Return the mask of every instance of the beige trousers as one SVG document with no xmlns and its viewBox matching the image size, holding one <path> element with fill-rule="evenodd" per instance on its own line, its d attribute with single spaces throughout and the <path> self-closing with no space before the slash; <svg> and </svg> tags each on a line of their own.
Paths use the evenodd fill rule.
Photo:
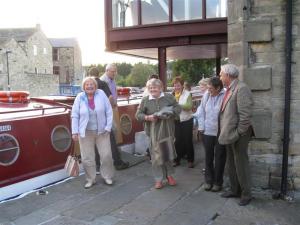
<svg viewBox="0 0 300 225">
<path fill-rule="evenodd" d="M 100 173 L 104 179 L 112 179 L 114 173 L 114 169 L 111 150 L 110 139 L 110 134 L 108 133 L 98 135 L 95 131 L 86 131 L 86 136 L 83 138 L 79 136 L 79 141 L 81 153 L 83 167 L 85 172 L 87 182 L 95 182 L 96 177 L 95 150 L 95 146 L 96 144 L 100 157 Z"/>
</svg>

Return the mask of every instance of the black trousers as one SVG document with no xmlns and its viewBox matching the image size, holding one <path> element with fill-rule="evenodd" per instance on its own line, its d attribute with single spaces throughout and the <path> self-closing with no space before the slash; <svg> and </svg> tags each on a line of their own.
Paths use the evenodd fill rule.
<svg viewBox="0 0 300 225">
<path fill-rule="evenodd" d="M 114 163 L 114 165 L 119 165 L 123 163 L 123 162 L 121 158 L 119 150 L 118 150 L 115 138 L 113 131 L 111 131 L 110 134 L 110 138 L 111 146 L 112 156 Z M 100 158 L 99 154 L 97 150 L 97 148 L 95 145 L 95 156 L 96 168 L 99 169 L 100 167 Z"/>
<path fill-rule="evenodd" d="M 179 162 L 184 156 L 186 153 L 188 162 L 194 162 L 194 155 L 193 136 L 193 118 L 189 119 L 191 120 L 181 122 L 179 121 L 175 121 L 175 145 L 177 156 L 176 161 Z"/>
<path fill-rule="evenodd" d="M 205 151 L 205 179 L 206 183 L 219 186 L 222 186 L 223 182 L 224 166 L 225 168 L 226 158 L 226 150 L 225 145 L 221 145 L 219 144 L 216 136 L 203 135 L 203 140 Z"/>
</svg>

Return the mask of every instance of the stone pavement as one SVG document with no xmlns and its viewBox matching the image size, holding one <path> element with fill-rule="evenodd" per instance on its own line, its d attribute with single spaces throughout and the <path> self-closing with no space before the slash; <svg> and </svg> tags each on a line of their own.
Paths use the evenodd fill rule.
<svg viewBox="0 0 300 225">
<path fill-rule="evenodd" d="M 269 191 L 254 191 L 254 199 L 251 204 L 245 207 L 238 206 L 238 199 L 222 199 L 219 194 L 203 191 L 204 180 L 202 172 L 203 164 L 199 159 L 195 168 L 191 169 L 184 164 L 176 169 L 177 186 L 173 187 L 167 186 L 160 190 L 154 190 L 150 162 L 146 161 L 128 169 L 116 172 L 115 183 L 112 187 L 105 185 L 98 175 L 97 183 L 93 188 L 86 190 L 83 187 L 85 181 L 83 176 L 46 188 L 48 195 L 38 195 L 31 193 L 23 198 L 0 204 L 0 225 L 34 225 L 38 224 L 49 225 L 300 225 L 300 201 L 289 202 L 281 200 L 273 200 Z"/>
</svg>

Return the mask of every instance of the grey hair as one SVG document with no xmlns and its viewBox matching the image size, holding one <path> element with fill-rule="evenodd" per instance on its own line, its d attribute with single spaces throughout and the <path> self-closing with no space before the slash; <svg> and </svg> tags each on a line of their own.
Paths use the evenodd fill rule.
<svg viewBox="0 0 300 225">
<path fill-rule="evenodd" d="M 221 71 L 222 71 L 230 77 L 233 78 L 237 78 L 239 75 L 239 71 L 237 66 L 233 64 L 226 64 L 222 66 L 221 67 Z"/>
<path fill-rule="evenodd" d="M 107 64 L 105 68 L 105 71 L 107 71 L 112 68 L 117 68 L 115 64 Z"/>
<path fill-rule="evenodd" d="M 162 87 L 163 86 L 161 80 L 153 78 L 147 81 L 147 87 L 152 86 L 157 86 Z"/>
<path fill-rule="evenodd" d="M 98 85 L 96 80 L 92 77 L 85 77 L 82 82 L 82 83 L 81 87 L 84 92 L 84 86 L 87 81 L 90 80 L 93 82 L 96 88 L 96 90 Z"/>
<path fill-rule="evenodd" d="M 210 78 L 202 78 L 198 83 L 198 85 L 207 85 L 209 82 Z"/>
</svg>

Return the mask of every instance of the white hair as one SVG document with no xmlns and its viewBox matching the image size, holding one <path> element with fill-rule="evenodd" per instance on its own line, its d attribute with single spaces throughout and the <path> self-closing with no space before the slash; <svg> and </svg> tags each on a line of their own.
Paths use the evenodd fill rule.
<svg viewBox="0 0 300 225">
<path fill-rule="evenodd" d="M 155 78 L 151 78 L 153 79 L 148 80 L 146 85 L 148 86 L 146 87 L 153 86 L 159 86 L 161 88 L 162 87 L 162 83 L 161 80 Z"/>
<path fill-rule="evenodd" d="M 239 71 L 237 66 L 233 64 L 226 64 L 222 66 L 221 67 L 221 71 L 222 71 L 230 77 L 233 78 L 237 78 L 239 75 Z"/>
<path fill-rule="evenodd" d="M 107 64 L 105 68 L 105 71 L 107 71 L 113 68 L 117 68 L 115 64 Z"/>
<path fill-rule="evenodd" d="M 84 92 L 84 86 L 87 81 L 91 80 L 94 84 L 96 88 L 96 90 L 98 85 L 96 80 L 92 77 L 85 77 L 82 82 L 82 83 L 81 87 Z"/>
</svg>

